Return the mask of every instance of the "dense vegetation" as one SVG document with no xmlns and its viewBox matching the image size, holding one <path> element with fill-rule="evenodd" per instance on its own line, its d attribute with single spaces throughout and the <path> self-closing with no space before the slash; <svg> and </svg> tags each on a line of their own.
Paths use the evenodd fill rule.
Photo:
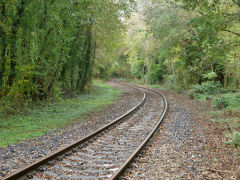
<svg viewBox="0 0 240 180">
<path fill-rule="evenodd" d="M 2 111 L 10 113 L 22 108 L 21 107 L 40 100 L 53 99 L 64 94 L 69 95 L 80 92 L 88 85 L 93 75 L 93 65 L 97 70 L 101 65 L 101 61 L 103 61 L 114 52 L 115 47 L 119 44 L 118 39 L 124 30 L 123 19 L 129 16 L 131 10 L 134 4 L 132 0 L 115 1 L 105 0 L 44 0 L 40 1 L 36 0 L 1 0 L 0 5 L 0 99 Z"/>
<path fill-rule="evenodd" d="M 239 52 L 240 48 L 240 35 L 239 28 L 240 22 L 239 17 L 240 1 L 236 0 L 181 0 L 172 0 L 168 1 L 162 0 L 154 0 L 156 1 L 142 3 L 142 10 L 138 13 L 143 15 L 141 16 L 137 15 L 133 17 L 134 21 L 142 26 L 136 25 L 131 27 L 136 33 L 132 36 L 127 37 L 127 41 L 132 41 L 129 51 L 129 60 L 132 66 L 132 74 L 137 78 L 141 78 L 151 83 L 164 82 L 170 83 L 182 89 L 190 88 L 193 85 L 200 84 L 211 81 L 219 82 L 223 88 L 230 87 L 236 89 L 240 89 L 240 56 Z"/>
</svg>

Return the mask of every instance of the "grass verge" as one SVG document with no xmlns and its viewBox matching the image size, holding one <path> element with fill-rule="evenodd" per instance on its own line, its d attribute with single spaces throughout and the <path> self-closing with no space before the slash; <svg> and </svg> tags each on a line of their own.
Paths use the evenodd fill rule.
<svg viewBox="0 0 240 180">
<path fill-rule="evenodd" d="M 123 93 L 120 90 L 114 89 L 111 86 L 104 84 L 100 81 L 94 81 L 93 86 L 89 94 L 83 94 L 77 97 L 69 99 L 62 100 L 53 104 L 49 104 L 41 108 L 37 108 L 30 110 L 29 109 L 27 114 L 18 114 L 5 118 L 0 116 L 0 147 L 4 147 L 11 144 L 17 143 L 20 141 L 43 135 L 55 129 L 63 127 L 73 122 L 82 120 L 85 114 L 98 110 L 99 110 L 105 106 L 111 104 L 118 97 Z"/>
</svg>

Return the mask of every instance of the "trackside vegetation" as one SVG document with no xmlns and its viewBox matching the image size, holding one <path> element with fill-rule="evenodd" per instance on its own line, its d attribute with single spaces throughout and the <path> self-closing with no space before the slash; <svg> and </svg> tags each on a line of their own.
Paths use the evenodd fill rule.
<svg viewBox="0 0 240 180">
<path fill-rule="evenodd" d="M 225 123 L 226 129 L 232 129 L 227 132 L 233 139 L 228 141 L 239 147 L 240 141 L 239 117 L 240 106 L 239 108 L 240 101 L 239 97 L 240 85 L 240 18 L 239 19 L 240 4 L 240 0 L 154 0 L 150 1 L 144 0 L 138 3 L 138 10 L 129 21 L 129 27 L 125 39 L 126 48 L 125 52 L 126 58 L 130 65 L 132 77 L 136 80 L 140 80 L 144 83 L 156 85 L 179 92 L 187 92 L 191 97 L 209 101 L 217 111 L 221 111 L 219 116 L 220 120 L 225 119 L 229 125 Z M 224 117 L 227 112 L 233 115 Z"/>
<path fill-rule="evenodd" d="M 93 68 L 98 69 L 102 62 L 110 58 L 118 45 L 118 41 L 125 29 L 123 20 L 128 18 L 134 6 L 133 0 L 114 1 L 104 0 L 35 0 L 0 0 L 0 105 L 1 109 L 9 115 L 13 114 L 32 103 L 57 98 L 63 96 L 81 92 L 87 87 L 93 76 Z"/>
<path fill-rule="evenodd" d="M 85 93 L 81 95 L 71 98 L 63 99 L 55 103 L 49 103 L 42 106 L 36 107 L 33 109 L 28 109 L 28 111 L 23 114 L 16 114 L 8 117 L 0 116 L 0 147 L 4 147 L 11 144 L 16 143 L 20 141 L 35 137 L 40 136 L 55 129 L 63 127 L 75 121 L 81 121 L 87 113 L 99 110 L 105 106 L 112 103 L 115 99 L 121 95 L 121 91 L 112 88 L 111 86 L 103 84 L 101 81 L 94 81 L 91 89 L 89 93 Z"/>
</svg>

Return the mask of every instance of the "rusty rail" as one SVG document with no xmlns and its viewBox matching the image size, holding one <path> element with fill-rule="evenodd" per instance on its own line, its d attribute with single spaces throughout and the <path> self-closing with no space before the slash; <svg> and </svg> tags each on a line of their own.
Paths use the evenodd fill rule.
<svg viewBox="0 0 240 180">
<path fill-rule="evenodd" d="M 140 153 L 151 138 L 157 130 L 162 122 L 166 114 L 168 107 L 168 103 L 166 98 L 159 92 L 155 90 L 143 87 L 140 88 L 144 89 L 149 90 L 154 92 L 158 94 L 163 98 L 164 104 L 164 110 L 161 117 L 159 121 L 152 131 L 142 143 L 132 154 L 125 162 L 120 168 L 111 178 L 113 180 L 119 179 L 119 178 L 129 166 L 134 160 L 135 157 Z M 139 87 L 137 86 L 132 86 L 135 87 Z"/>
<path fill-rule="evenodd" d="M 22 168 L 16 170 L 16 171 L 9 175 L 3 178 L 3 180 L 15 180 L 20 178 L 41 166 L 63 154 L 80 145 L 84 143 L 101 133 L 108 129 L 122 120 L 128 116 L 132 114 L 137 110 L 145 103 L 146 97 L 145 93 L 141 90 L 136 87 L 131 87 L 135 89 L 136 89 L 142 93 L 143 95 L 143 97 L 141 101 L 138 105 L 134 107 L 126 113 L 113 121 L 102 128 L 82 138 L 76 142 L 66 146 L 54 152 L 47 156 L 42 158 L 31 164 Z M 131 86 L 125 85 L 126 86 L 130 87 Z"/>
</svg>

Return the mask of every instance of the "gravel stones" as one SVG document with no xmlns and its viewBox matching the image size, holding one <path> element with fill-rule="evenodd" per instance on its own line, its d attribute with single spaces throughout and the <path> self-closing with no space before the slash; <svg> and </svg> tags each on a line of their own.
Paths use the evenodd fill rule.
<svg viewBox="0 0 240 180">
<path fill-rule="evenodd" d="M 67 144 L 71 143 L 92 132 L 107 124 L 128 111 L 129 109 L 134 107 L 140 102 L 142 98 L 142 94 L 136 90 L 131 88 L 124 87 L 118 84 L 108 83 L 116 87 L 114 88 L 122 89 L 124 93 L 122 97 L 118 99 L 115 103 L 106 107 L 101 111 L 89 114 L 84 120 L 78 121 L 77 120 L 72 124 L 66 127 L 59 129 L 53 131 L 43 136 L 21 142 L 15 145 L 8 146 L 0 149 L 0 178 L 10 173 L 12 170 L 17 169 L 35 161 L 36 160 L 50 153 Z"/>
<path fill-rule="evenodd" d="M 207 111 L 209 107 L 203 103 L 191 99 L 183 95 L 178 94 L 166 91 L 163 92 L 169 102 L 169 111 L 163 123 L 160 127 L 158 131 L 148 144 L 144 150 L 138 157 L 122 178 L 127 179 L 207 179 L 240 179 L 239 169 L 240 165 L 239 150 L 228 147 L 224 144 L 224 139 L 219 128 L 207 123 Z"/>
<path fill-rule="evenodd" d="M 63 160 L 57 161 L 53 163 L 50 162 L 46 164 L 48 167 L 46 172 L 33 172 L 34 178 L 52 179 L 56 179 L 58 177 L 65 179 L 71 179 L 75 177 L 79 177 L 76 179 L 98 179 L 100 178 L 107 179 L 112 176 L 127 159 L 133 152 L 145 139 L 148 135 L 158 123 L 161 116 L 160 112 L 163 110 L 163 102 L 161 97 L 157 94 L 152 92 L 146 91 L 146 101 L 144 105 L 137 111 L 131 116 L 129 116 L 125 119 L 101 134 L 101 135 L 88 141 L 84 147 L 80 146 L 75 153 L 65 153 Z M 80 165 L 79 166 L 79 162 L 84 164 Z"/>
</svg>

